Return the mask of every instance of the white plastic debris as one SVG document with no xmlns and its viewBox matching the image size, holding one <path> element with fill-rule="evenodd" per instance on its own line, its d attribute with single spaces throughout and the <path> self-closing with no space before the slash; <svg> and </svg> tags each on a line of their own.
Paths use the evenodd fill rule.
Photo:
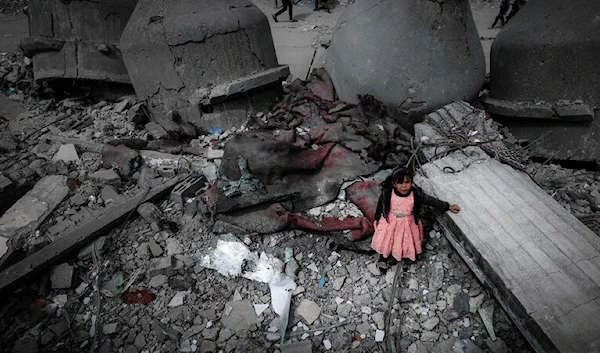
<svg viewBox="0 0 600 353">
<path fill-rule="evenodd" d="M 278 279 L 269 283 L 269 287 L 271 292 L 271 303 L 274 311 L 279 315 L 283 315 L 286 309 L 289 310 L 289 308 L 293 291 L 296 289 L 296 284 L 289 276 L 281 275 L 276 278 Z"/>
<path fill-rule="evenodd" d="M 326 339 L 322 341 L 324 342 L 323 343 L 325 350 L 330 350 L 332 346 L 331 342 L 329 341 L 331 340 Z"/>
<path fill-rule="evenodd" d="M 385 332 L 381 330 L 376 330 L 375 337 L 375 341 L 377 342 L 381 342 L 383 341 L 385 336 Z"/>
</svg>

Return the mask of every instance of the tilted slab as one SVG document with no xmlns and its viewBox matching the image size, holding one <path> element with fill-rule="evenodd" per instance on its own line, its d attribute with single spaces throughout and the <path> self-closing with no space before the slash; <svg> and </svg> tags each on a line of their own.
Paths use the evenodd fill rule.
<svg viewBox="0 0 600 353">
<path fill-rule="evenodd" d="M 600 352 L 600 238 L 547 194 L 526 174 L 489 157 L 479 147 L 468 147 L 427 163 L 421 168 L 424 175 L 416 176 L 415 181 L 431 194 L 461 206 L 460 214 L 446 214 L 439 218 L 446 235 L 481 281 L 490 287 L 498 300 L 537 352 Z"/>
</svg>

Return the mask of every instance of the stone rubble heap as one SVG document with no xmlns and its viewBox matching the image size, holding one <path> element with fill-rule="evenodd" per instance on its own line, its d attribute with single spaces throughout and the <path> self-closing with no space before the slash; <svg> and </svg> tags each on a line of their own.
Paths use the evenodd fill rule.
<svg viewBox="0 0 600 353">
<path fill-rule="evenodd" d="M 279 232 L 261 237 L 250 233 L 240 239 L 252 252 L 264 252 L 285 262 L 285 273 L 295 280 L 284 344 L 280 345 L 284 323 L 273 307 L 269 284 L 241 277 L 229 278 L 203 266 L 199 255 L 215 247 L 218 237 L 209 230 L 210 220 L 186 211 L 185 204 L 168 199 L 158 205 L 140 205 L 137 216 L 105 235 L 63 263 L 51 268 L 40 278 L 18 289 L 0 308 L 0 342 L 14 352 L 85 352 L 95 345 L 98 352 L 384 352 L 387 340 L 401 336 L 400 347 L 407 352 L 528 352 L 532 351 L 489 292 L 485 290 L 438 231 L 429 233 L 424 254 L 406 270 L 392 306 L 390 328 L 386 320 L 396 267 L 383 274 L 376 265 L 377 257 L 360 252 L 330 250 L 331 240 L 341 236 L 297 231 Z M 8 97 L 29 109 L 12 118 L 0 120 L 0 192 L 9 187 L 29 188 L 46 175 L 61 175 L 67 177 L 70 193 L 34 233 L 28 234 L 21 251 L 33 251 L 163 179 L 181 173 L 201 173 L 211 182 L 217 178 L 225 143 L 246 128 L 208 131 L 195 139 L 174 143 L 173 134 L 145 120 L 143 106 L 133 97 L 125 97 L 116 102 L 87 99 L 35 99 L 16 90 Z M 600 179 L 596 173 L 530 163 L 527 169 L 545 189 L 578 216 L 597 213 Z M 360 211 L 341 197 L 330 203 L 307 211 L 313 216 L 360 216 Z"/>
</svg>

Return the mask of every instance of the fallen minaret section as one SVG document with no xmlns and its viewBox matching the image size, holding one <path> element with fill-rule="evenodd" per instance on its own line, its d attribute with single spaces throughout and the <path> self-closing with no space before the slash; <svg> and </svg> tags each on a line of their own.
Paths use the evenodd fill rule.
<svg viewBox="0 0 600 353">
<path fill-rule="evenodd" d="M 600 324 L 600 238 L 539 187 L 527 174 L 502 163 L 486 154 L 477 144 L 487 149 L 500 141 L 491 142 L 485 130 L 491 121 L 485 121 L 484 113 L 462 102 L 455 102 L 428 115 L 423 122 L 415 126 L 416 138 L 422 142 L 422 152 L 428 162 L 422 166 L 422 174 L 415 179 L 416 183 L 438 197 L 461 205 L 462 211 L 457 215 L 444 215 L 439 219 L 447 237 L 480 280 L 490 288 L 500 303 L 537 352 L 597 352 L 600 346 L 598 331 Z M 496 156 L 502 155 L 500 148 Z"/>
</svg>

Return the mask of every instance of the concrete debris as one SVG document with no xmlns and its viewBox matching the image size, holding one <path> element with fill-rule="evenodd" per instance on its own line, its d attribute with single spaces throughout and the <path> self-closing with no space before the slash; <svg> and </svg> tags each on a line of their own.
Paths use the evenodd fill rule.
<svg viewBox="0 0 600 353">
<path fill-rule="evenodd" d="M 104 325 L 102 331 L 104 335 L 111 335 L 117 332 L 118 323 L 114 322 L 116 323 L 111 323 Z"/>
<path fill-rule="evenodd" d="M 101 197 L 105 204 L 112 203 L 118 203 L 119 199 L 119 195 L 116 190 L 112 186 L 108 185 L 104 186 L 100 194 Z"/>
<path fill-rule="evenodd" d="M 74 275 L 74 267 L 68 264 L 64 263 L 54 267 L 51 272 L 50 280 L 52 284 L 52 289 L 60 289 L 71 288 Z"/>
<path fill-rule="evenodd" d="M 67 144 L 65 145 L 61 145 L 57 153 L 52 157 L 52 161 L 58 161 L 60 160 L 66 163 L 73 162 L 79 162 L 80 160 L 74 145 L 72 144 Z"/>
<path fill-rule="evenodd" d="M 103 169 L 97 171 L 90 175 L 91 180 L 98 183 L 102 185 L 110 185 L 117 186 L 121 183 L 121 179 L 118 173 L 112 169 Z"/>
<path fill-rule="evenodd" d="M 311 325 L 318 319 L 321 312 L 321 309 L 317 303 L 308 299 L 304 299 L 299 305 L 296 309 L 296 313 L 305 319 L 308 325 Z"/>
<path fill-rule="evenodd" d="M 20 137 L 57 120 L 59 110 L 74 116 L 53 124 L 18 145 L 11 135 L 6 148 L 0 143 L 0 200 L 6 190 L 26 190 L 44 177 L 58 178 L 69 198 L 43 215 L 28 240 L 46 250 L 16 267 L 20 275 L 10 278 L 0 275 L 3 300 L 5 284 L 41 269 L 50 269 L 56 256 L 87 247 L 50 272 L 48 293 L 35 286 L 23 292 L 39 294 L 34 302 L 5 300 L 19 315 L 3 311 L 7 321 L 0 338 L 9 350 L 34 352 L 38 350 L 90 351 L 90 324 L 95 313 L 95 278 L 99 273 L 102 285 L 121 272 L 120 289 L 133 278 L 127 293 L 104 301 L 96 322 L 104 337 L 97 351 L 150 352 L 259 352 L 304 353 L 323 350 L 346 351 L 354 334 L 354 350 L 378 352 L 378 343 L 387 340 L 383 332 L 410 332 L 410 339 L 401 343 L 403 352 L 421 353 L 468 345 L 462 339 L 495 352 L 533 352 L 498 305 L 459 260 L 444 237 L 434 231 L 427 239 L 427 249 L 406 273 L 393 313 L 403 312 L 403 318 L 393 315 L 387 328 L 384 314 L 388 307 L 394 270 L 383 275 L 370 255 L 348 251 L 331 252 L 327 241 L 332 235 L 308 233 L 288 224 L 267 237 L 243 230 L 244 242 L 229 235 L 218 239 L 211 228 L 214 202 L 225 189 L 231 204 L 244 210 L 273 201 L 262 198 L 261 191 L 268 190 L 281 207 L 271 209 L 287 219 L 297 207 L 321 224 L 342 218 L 369 218 L 369 209 L 349 200 L 353 195 L 359 198 L 377 197 L 379 174 L 356 182 L 356 175 L 373 175 L 379 165 L 365 165 L 367 147 L 363 135 L 395 154 L 380 161 L 385 167 L 404 163 L 411 147 L 396 143 L 404 133 L 381 117 L 376 103 L 367 99 L 358 106 L 318 98 L 316 86 L 289 82 L 285 88 L 295 97 L 280 101 L 275 111 L 255 115 L 259 125 L 210 130 L 214 133 L 195 137 L 189 142 L 172 140 L 186 133 L 184 124 L 163 125 L 145 120 L 145 106 L 126 97 L 118 103 L 52 99 L 26 102 L 37 111 L 14 115 L 6 129 Z M 527 166 L 559 201 L 581 216 L 599 212 L 600 184 L 594 174 L 567 170 L 552 164 Z M 330 163 L 329 155 L 346 153 L 350 149 L 356 156 L 339 159 L 352 170 L 335 168 L 323 174 L 324 184 L 302 179 L 321 166 L 306 165 L 306 160 Z M 164 176 L 188 175 L 162 202 L 132 197 L 152 186 L 165 184 Z M 242 134 L 256 135 L 258 140 L 280 138 L 265 151 L 238 137 Z M 272 226 L 272 219 L 250 216 L 247 223 Z M 166 231 L 162 222 L 172 219 L 180 225 L 180 231 Z M 36 326 L 41 305 L 45 323 L 23 334 L 26 325 Z M 98 272 L 91 252 L 93 240 L 101 262 Z M 281 156 L 281 146 L 307 154 Z M 299 202 L 289 191 L 306 193 L 308 202 Z M 0 233 L 0 253 L 12 242 Z M 276 194 L 273 188 L 284 179 L 292 181 Z M 124 215 L 137 208 L 138 214 L 123 225 Z M 199 212 L 182 218 L 188 203 Z M 74 240 L 60 244 L 61 238 L 86 239 L 79 248 Z M 22 207 L 18 214 L 32 214 L 38 207 Z M 13 68 L 13 64 L 0 66 L 0 77 Z M 278 170 L 254 168 L 277 163 Z M 334 236 L 342 244 L 351 233 Z M 226 146 L 235 139 L 242 150 Z M 358 223 L 355 228 L 366 234 L 369 229 Z M 286 247 L 294 250 L 289 256 L 280 251 Z M 292 189 L 306 180 L 306 189 Z M 266 134 L 258 128 L 261 124 L 271 130 Z M 321 278 L 328 280 L 323 287 L 318 286 Z M 325 185 L 325 190 L 317 190 L 314 185 Z M 222 182 L 230 188 L 213 187 Z M 241 210 L 231 206 L 226 212 Z M 253 157 L 239 152 L 252 151 Z M 276 257 L 285 255 L 285 263 Z M 105 219 L 102 212 L 113 214 Z M 284 335 L 284 345 L 277 344 Z"/>
<path fill-rule="evenodd" d="M 20 230 L 26 228 L 31 231 L 36 229 L 42 222 L 68 194 L 67 178 L 64 176 L 47 176 L 40 180 L 31 190 L 9 209 L 4 214 L 0 219 L 0 235 L 10 238 Z"/>
<path fill-rule="evenodd" d="M 255 311 L 256 315 L 259 316 L 267 309 L 268 309 L 269 305 L 270 304 L 253 304 Z"/>
<path fill-rule="evenodd" d="M 312 344 L 310 340 L 303 340 L 305 341 L 301 341 L 293 343 L 287 343 L 281 347 L 281 353 L 311 353 L 313 352 L 312 348 Z"/>
<path fill-rule="evenodd" d="M 494 307 L 490 306 L 485 306 L 487 307 L 481 307 L 477 310 L 487 331 L 490 336 L 490 337 L 494 342 L 496 339 L 496 337 L 494 329 L 493 322 Z"/>
<path fill-rule="evenodd" d="M 123 145 L 116 146 L 106 145 L 105 146 L 102 151 L 102 160 L 104 168 L 114 168 L 118 170 L 120 175 L 127 177 L 131 175 L 139 166 L 139 159 L 140 157 L 138 152 Z"/>
<path fill-rule="evenodd" d="M 236 302 L 227 302 L 225 306 L 225 314 L 221 319 L 221 321 L 225 327 L 235 332 L 239 336 L 243 336 L 249 330 L 250 326 L 258 324 L 258 317 L 255 312 L 251 302 L 247 300 Z"/>
</svg>

